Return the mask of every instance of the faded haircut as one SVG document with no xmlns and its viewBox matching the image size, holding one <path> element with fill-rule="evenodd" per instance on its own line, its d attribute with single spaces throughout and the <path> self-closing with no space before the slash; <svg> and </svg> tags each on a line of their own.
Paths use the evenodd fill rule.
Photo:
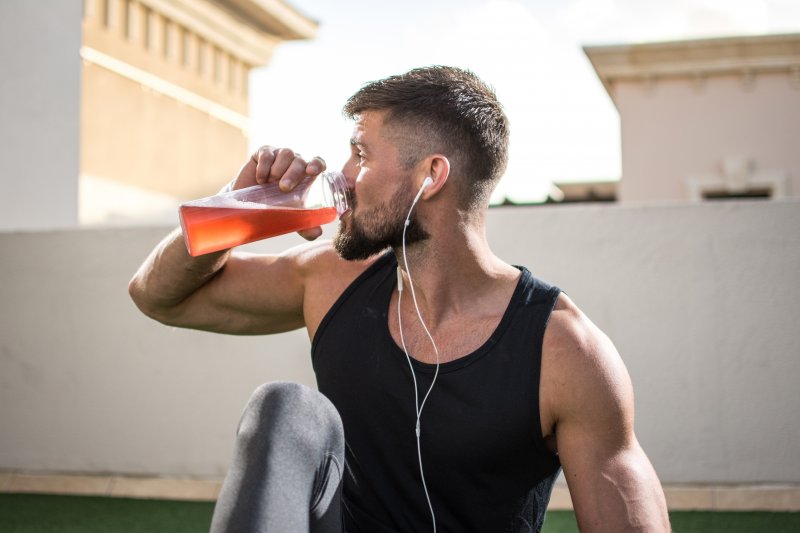
<svg viewBox="0 0 800 533">
<path fill-rule="evenodd" d="M 448 157 L 451 165 L 451 178 L 457 179 L 461 207 L 471 211 L 486 205 L 493 190 L 505 170 L 508 157 L 509 123 L 493 90 L 470 71 L 448 66 L 430 66 L 411 70 L 406 73 L 367 83 L 348 99 L 343 109 L 344 116 L 354 120 L 365 111 L 386 111 L 384 123 L 388 128 L 388 135 L 398 148 L 402 165 L 407 171 L 430 154 L 440 153 Z"/>
</svg>

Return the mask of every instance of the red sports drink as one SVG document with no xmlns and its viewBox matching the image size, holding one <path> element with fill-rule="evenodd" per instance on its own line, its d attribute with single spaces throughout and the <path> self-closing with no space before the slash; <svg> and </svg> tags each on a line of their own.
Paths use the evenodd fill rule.
<svg viewBox="0 0 800 533">
<path fill-rule="evenodd" d="M 220 207 L 185 206 L 180 206 L 180 219 L 186 245 L 190 255 L 197 256 L 229 248 L 254 241 L 323 225 L 335 220 L 337 213 L 336 207 L 325 207 L 313 209 L 281 208 L 244 209 Z"/>
<path fill-rule="evenodd" d="M 190 255 L 197 256 L 275 236 L 315 227 L 331 222 L 348 209 L 348 191 L 345 177 L 339 172 L 326 172 L 316 178 L 307 177 L 289 192 L 281 191 L 276 182 L 221 193 L 217 195 L 188 202 L 180 205 L 179 216 L 186 246 Z"/>
</svg>

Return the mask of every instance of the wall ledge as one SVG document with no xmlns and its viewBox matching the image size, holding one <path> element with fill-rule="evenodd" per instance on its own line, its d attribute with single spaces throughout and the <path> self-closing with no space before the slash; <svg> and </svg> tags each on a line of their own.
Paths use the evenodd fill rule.
<svg viewBox="0 0 800 533">
<path fill-rule="evenodd" d="M 215 501 L 222 484 L 222 479 L 212 479 L 130 476 L 114 474 L 98 475 L 86 474 L 40 473 L 7 471 L 0 473 L 0 493 L 48 494 L 117 497 L 144 499 L 161 499 L 195 501 Z M 711 511 L 800 511 L 800 484 L 755 484 L 715 485 L 665 484 L 664 489 L 669 509 L 673 511 L 697 510 Z M 566 486 L 558 484 L 554 489 L 549 506 L 549 510 L 572 510 L 572 503 Z"/>
</svg>

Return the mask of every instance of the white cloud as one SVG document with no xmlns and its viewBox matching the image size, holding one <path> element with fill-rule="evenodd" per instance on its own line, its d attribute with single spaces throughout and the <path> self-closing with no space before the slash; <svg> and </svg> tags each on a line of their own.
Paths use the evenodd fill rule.
<svg viewBox="0 0 800 533">
<path fill-rule="evenodd" d="M 577 39 L 598 42 L 635 42 L 760 33 L 769 32 L 771 25 L 771 10 L 787 11 L 789 2 L 800 4 L 793 0 L 591 0 L 576 0 L 570 4 L 559 14 L 558 19 L 564 30 Z M 800 17 L 795 16 L 795 25 Z"/>
</svg>

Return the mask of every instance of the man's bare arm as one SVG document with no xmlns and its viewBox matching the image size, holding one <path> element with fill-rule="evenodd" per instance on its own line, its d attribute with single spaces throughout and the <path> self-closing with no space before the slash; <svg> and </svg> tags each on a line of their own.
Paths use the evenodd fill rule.
<svg viewBox="0 0 800 533">
<path fill-rule="evenodd" d="M 581 532 L 669 532 L 670 526 L 663 491 L 653 467 L 635 437 L 633 393 L 629 375 L 611 341 L 579 311 L 567 297 L 562 295 L 546 332 L 542 373 L 542 394 L 545 419 L 552 428 L 551 437 L 555 443 L 569 488 Z"/>
<path fill-rule="evenodd" d="M 300 250 L 292 250 L 282 256 L 261 256 L 242 254 L 219 253 L 193 258 L 187 255 L 179 229 L 168 236 L 151 254 L 130 282 L 129 291 L 133 300 L 145 314 L 167 325 L 234 334 L 253 334 L 274 333 L 303 327 L 303 303 L 304 285 L 303 270 L 300 266 Z"/>
<path fill-rule="evenodd" d="M 186 251 L 180 230 L 176 230 L 162 241 L 145 261 L 129 284 L 129 291 L 135 303 L 144 313 L 166 324 L 226 333 L 245 334 L 273 333 L 298 328 L 304 324 L 303 300 L 309 253 L 305 248 L 297 248 L 278 256 L 260 256 L 219 252 L 193 258 Z M 270 181 L 280 182 L 282 188 L 289 190 L 306 175 L 317 175 L 325 169 L 324 163 L 320 158 L 307 162 L 290 150 L 262 147 L 242 167 L 233 188 L 241 188 Z M 316 228 L 302 234 L 307 238 L 316 238 L 322 231 Z"/>
</svg>

